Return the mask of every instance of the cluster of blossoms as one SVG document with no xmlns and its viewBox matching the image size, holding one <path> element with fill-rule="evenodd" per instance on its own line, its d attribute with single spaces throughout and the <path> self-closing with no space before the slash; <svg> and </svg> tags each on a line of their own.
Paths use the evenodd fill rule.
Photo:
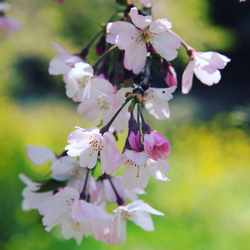
<svg viewBox="0 0 250 250">
<path fill-rule="evenodd" d="M 106 29 L 101 30 L 81 52 L 76 54 L 69 53 L 60 45 L 54 42 L 53 46 L 59 55 L 52 59 L 49 66 L 49 74 L 54 75 L 63 75 L 67 96 L 79 104 L 77 110 L 90 121 L 95 121 L 102 114 L 102 124 L 98 127 L 85 128 L 78 127 L 68 135 L 68 143 L 61 155 L 57 155 L 51 150 L 43 146 L 27 146 L 27 155 L 36 166 L 51 161 L 51 178 L 40 182 L 34 182 L 21 173 L 19 178 L 27 185 L 22 194 L 24 198 L 22 206 L 23 210 L 37 209 L 43 217 L 42 221 L 48 232 L 56 225 L 60 225 L 62 236 L 66 239 L 75 238 L 78 244 L 86 237 L 91 235 L 97 240 L 110 244 L 124 243 L 126 238 L 126 221 L 130 220 L 143 229 L 148 231 L 155 230 L 150 214 L 164 215 L 136 197 L 145 194 L 144 190 L 148 183 L 150 175 L 158 181 L 168 181 L 167 172 L 170 168 L 170 164 L 166 161 L 171 151 L 170 143 L 164 136 L 152 129 L 146 122 L 143 115 L 144 108 L 157 119 L 162 120 L 169 118 L 169 110 L 168 101 L 173 98 L 172 93 L 177 89 L 177 79 L 175 71 L 169 62 L 177 57 L 177 49 L 183 44 L 187 50 L 190 59 L 182 77 L 182 93 L 188 93 L 192 86 L 193 72 L 204 84 L 211 85 L 219 82 L 221 76 L 218 69 L 223 69 L 230 60 L 225 56 L 215 52 L 197 52 L 187 44 L 171 30 L 172 24 L 166 19 L 158 19 L 153 21 L 150 12 L 152 1 L 140 1 L 145 5 L 141 11 L 130 3 L 126 5 L 121 20 L 107 23 Z M 156 65 L 169 87 L 164 88 L 153 87 L 153 79 L 151 75 L 152 61 Z M 87 60 L 89 49 L 100 35 L 99 40 L 96 44 L 96 53 L 101 56 L 95 64 L 91 66 Z M 123 131 L 128 125 L 128 134 L 121 152 L 117 147 L 117 133 Z M 116 203 L 117 207 L 112 214 L 108 213 L 105 208 L 108 203 Z M 124 70 L 133 72 L 132 78 L 124 79 Z M 124 169 L 120 177 L 114 176 L 119 169 Z M 95 168 L 100 168 L 101 175 L 96 176 Z"/>
</svg>

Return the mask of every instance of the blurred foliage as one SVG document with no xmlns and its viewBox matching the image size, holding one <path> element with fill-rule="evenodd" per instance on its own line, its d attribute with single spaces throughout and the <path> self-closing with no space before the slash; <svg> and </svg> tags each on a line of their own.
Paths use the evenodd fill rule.
<svg viewBox="0 0 250 250">
<path fill-rule="evenodd" d="M 153 124 L 152 128 L 164 134 L 171 142 L 172 152 L 169 158 L 171 165 L 169 176 L 171 182 L 161 183 L 151 178 L 147 191 L 148 195 L 142 198 L 156 209 L 166 213 L 164 218 L 153 217 L 156 228 L 154 232 L 146 232 L 129 222 L 127 242 L 124 246 L 108 246 L 89 238 L 84 240 L 81 246 L 77 246 L 74 240 L 65 241 L 61 238 L 59 228 L 54 228 L 51 233 L 46 232 L 41 223 L 41 218 L 36 211 L 25 212 L 21 210 L 21 190 L 25 187 L 17 177 L 21 172 L 34 179 L 48 176 L 49 164 L 38 167 L 31 164 L 26 156 L 25 144 L 44 145 L 60 154 L 67 143 L 67 136 L 77 125 L 85 128 L 98 124 L 88 122 L 66 103 L 57 101 L 64 89 L 64 84 L 60 77 L 48 76 L 47 71 L 48 62 L 57 54 L 52 48 L 52 41 L 56 41 L 64 46 L 71 53 L 78 53 L 100 29 L 98 23 L 106 22 L 113 13 L 122 9 L 111 0 L 79 1 L 66 0 L 64 4 L 56 4 L 56 0 L 13 0 L 9 15 L 22 22 L 23 30 L 0 42 L 1 50 L 0 71 L 0 102 L 1 108 L 0 139 L 2 143 L 0 154 L 0 193 L 0 222 L 1 226 L 0 241 L 0 249 L 6 250 L 73 249 L 128 249 L 132 250 L 165 249 L 177 250 L 186 249 L 242 250 L 250 248 L 249 177 L 250 148 L 249 139 L 249 123 L 240 124 L 235 122 L 244 119 L 248 121 L 249 112 L 245 110 L 232 114 L 226 113 L 218 114 L 211 123 L 192 119 L 192 112 L 198 107 L 191 103 L 171 105 L 171 119 Z M 155 19 L 166 17 L 173 23 L 173 30 L 197 50 L 203 51 L 212 49 L 219 51 L 232 48 L 238 42 L 234 32 L 215 25 L 210 21 L 209 1 L 187 0 L 183 1 L 169 0 L 157 0 L 153 6 L 152 12 Z M 177 63 L 186 63 L 187 58 L 182 47 Z M 88 59 L 92 64 L 97 58 L 92 48 Z M 29 106 L 19 105 L 13 101 L 14 96 L 19 102 L 32 101 Z M 119 138 L 120 149 L 126 135 L 125 131 Z M 148 124 L 152 124 L 152 119 L 147 116 Z"/>
</svg>

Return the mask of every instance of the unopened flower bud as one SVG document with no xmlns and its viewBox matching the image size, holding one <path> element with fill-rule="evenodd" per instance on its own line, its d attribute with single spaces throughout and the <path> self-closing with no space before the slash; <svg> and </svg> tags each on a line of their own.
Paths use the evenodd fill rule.
<svg viewBox="0 0 250 250">
<path fill-rule="evenodd" d="M 97 55 L 101 55 L 105 52 L 106 46 L 106 39 L 105 32 L 100 38 L 96 45 L 96 53 Z"/>
</svg>

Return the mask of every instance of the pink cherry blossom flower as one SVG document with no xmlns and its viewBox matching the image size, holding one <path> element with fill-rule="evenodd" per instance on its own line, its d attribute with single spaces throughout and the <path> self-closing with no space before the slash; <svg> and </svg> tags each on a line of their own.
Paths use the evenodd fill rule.
<svg viewBox="0 0 250 250">
<path fill-rule="evenodd" d="M 162 135 L 156 131 L 155 130 L 151 130 L 150 133 L 146 133 L 144 136 L 144 141 L 145 147 L 147 152 L 152 158 L 153 159 L 157 161 L 159 159 L 166 159 L 170 153 L 171 149 L 169 141 Z"/>
<path fill-rule="evenodd" d="M 156 118 L 162 120 L 168 118 L 169 118 L 170 114 L 169 108 L 168 101 L 172 99 L 173 97 L 172 93 L 175 91 L 176 87 L 177 86 L 173 86 L 169 88 L 149 88 L 149 89 L 145 91 L 145 94 L 143 98 L 143 102 L 148 112 Z"/>
<path fill-rule="evenodd" d="M 177 55 L 177 48 L 179 48 L 181 43 L 179 38 L 173 35 L 167 31 L 172 27 L 171 23 L 166 19 L 159 19 L 152 22 L 152 16 L 145 16 L 139 15 L 136 7 L 132 7 L 130 11 L 130 16 L 134 25 L 130 23 L 122 21 L 118 21 L 113 23 L 108 23 L 107 28 L 108 35 L 106 41 L 112 44 L 116 44 L 120 50 L 125 50 L 124 65 L 126 69 L 131 70 L 136 74 L 140 73 L 145 65 L 147 54 L 147 47 L 153 46 L 154 50 L 167 60 L 173 60 Z"/>
<path fill-rule="evenodd" d="M 145 7 L 150 8 L 152 5 L 153 0 L 140 0 L 140 1 Z"/>
<path fill-rule="evenodd" d="M 56 225 L 66 220 L 71 216 L 75 220 L 79 222 L 83 222 L 87 220 L 87 219 L 91 219 L 106 218 L 106 215 L 102 208 L 90 203 L 80 199 L 80 195 L 78 191 L 71 187 L 65 187 L 57 193 L 50 198 L 44 201 L 39 207 L 39 214 L 44 215 L 43 219 L 43 223 L 46 227 L 46 230 L 49 231 Z"/>
<path fill-rule="evenodd" d="M 116 147 L 116 143 L 112 133 L 106 132 L 102 135 L 97 127 L 93 127 L 89 129 L 76 128 L 78 130 L 72 131 L 68 138 L 69 145 L 64 148 L 68 150 L 67 154 L 73 157 L 79 156 L 79 163 L 81 167 L 87 167 L 91 169 L 96 165 L 97 161 L 98 152 L 100 151 L 102 173 L 110 174 L 111 172 L 115 171 L 121 166 L 119 160 L 120 162 L 120 152 Z"/>
<path fill-rule="evenodd" d="M 156 179 L 160 181 L 170 181 L 167 177 L 167 172 L 170 168 L 170 164 L 162 159 L 154 160 L 149 157 L 146 151 L 140 152 L 135 152 L 131 150 L 125 150 L 123 156 L 125 160 L 125 166 L 124 170 L 122 174 L 122 185 L 121 183 L 122 188 L 128 187 L 127 188 L 129 191 L 138 187 L 142 189 L 145 189 L 148 183 L 150 175 L 151 175 Z"/>
<path fill-rule="evenodd" d="M 164 216 L 164 214 L 154 209 L 146 203 L 141 200 L 136 200 L 131 203 L 124 206 L 120 206 L 116 209 L 114 210 L 115 214 L 111 220 L 110 227 L 110 233 L 108 239 L 108 243 L 115 244 L 124 244 L 126 240 L 126 226 L 127 220 L 131 220 L 132 221 L 137 225 L 146 231 L 153 231 L 154 227 L 152 219 L 150 215 L 151 214 L 162 216 Z"/>
<path fill-rule="evenodd" d="M 187 94 L 190 90 L 192 86 L 193 77 L 193 73 L 195 73 L 196 77 L 203 83 L 209 86 L 216 84 L 220 81 L 221 77 L 220 71 L 217 69 L 222 69 L 232 60 L 223 55 L 216 52 L 198 52 L 192 51 L 192 53 L 191 57 L 183 74 L 182 79 L 182 92 L 183 94 Z"/>
</svg>

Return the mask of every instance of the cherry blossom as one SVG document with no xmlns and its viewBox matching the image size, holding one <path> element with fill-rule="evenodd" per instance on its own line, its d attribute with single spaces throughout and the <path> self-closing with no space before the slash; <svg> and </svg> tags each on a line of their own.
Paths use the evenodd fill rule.
<svg viewBox="0 0 250 250">
<path fill-rule="evenodd" d="M 140 152 L 136 152 L 129 150 L 125 150 L 123 156 L 125 159 L 125 166 L 124 170 L 122 174 L 122 188 L 127 187 L 129 191 L 138 187 L 142 189 L 145 189 L 148 183 L 150 175 L 151 175 L 156 179 L 160 181 L 170 181 L 167 177 L 167 172 L 170 168 L 170 164 L 162 159 L 154 160 L 149 157 L 146 151 Z"/>
<path fill-rule="evenodd" d="M 34 182 L 32 181 L 27 177 L 23 174 L 19 174 L 19 177 L 21 181 L 27 185 L 22 192 L 22 196 L 24 197 L 22 204 L 22 209 L 26 211 L 27 210 L 34 209 L 38 209 L 43 202 L 44 201 L 49 198 L 53 195 L 53 192 L 51 191 L 39 193 L 35 192 L 38 191 L 40 189 L 41 185 L 40 183 Z"/>
<path fill-rule="evenodd" d="M 126 239 L 126 224 L 127 220 L 131 220 L 132 221 L 137 225 L 146 231 L 153 231 L 154 227 L 152 219 L 150 215 L 151 214 L 162 216 L 164 216 L 164 214 L 154 209 L 146 203 L 141 200 L 136 200 L 131 203 L 124 206 L 120 206 L 114 210 L 115 213 L 112 219 L 111 218 L 110 233 L 108 238 L 108 242 L 112 244 L 124 244 Z"/>
<path fill-rule="evenodd" d="M 176 90 L 176 86 L 173 86 L 169 88 L 149 88 L 149 89 L 145 91 L 145 95 L 143 98 L 143 102 L 145 105 L 145 107 L 151 115 L 152 115 L 156 118 L 162 120 L 168 118 L 169 118 L 170 114 L 169 108 L 168 101 L 172 99 L 173 97 L 172 93 Z"/>
<path fill-rule="evenodd" d="M 103 114 L 103 125 L 106 125 L 108 122 L 107 118 L 108 118 L 113 106 L 113 102 L 115 97 L 115 89 L 112 84 L 108 83 L 106 83 L 111 85 L 107 88 L 102 90 L 104 91 L 103 92 L 99 92 L 99 94 L 96 99 L 95 98 L 93 102 L 87 104 L 84 100 L 83 102 L 79 104 L 78 108 L 77 108 L 79 113 L 84 115 L 89 121 L 94 121 L 98 118 L 100 114 Z"/>
<path fill-rule="evenodd" d="M 88 63 L 80 62 L 75 64 L 73 68 L 68 72 L 68 75 L 66 87 L 66 92 L 67 96 L 73 99 L 74 101 L 79 102 L 84 100 L 85 103 L 88 104 L 92 102 L 97 98 L 100 93 L 103 93 L 103 95 L 108 92 L 112 92 L 113 90 L 113 86 L 106 80 L 102 78 L 98 77 L 94 77 L 94 73 L 93 69 Z"/>
<path fill-rule="evenodd" d="M 71 187 L 65 187 L 48 199 L 41 204 L 38 209 L 40 214 L 45 216 L 43 218 L 43 223 L 46 227 L 46 230 L 49 231 L 56 225 L 68 219 L 71 214 L 73 219 L 79 222 L 83 222 L 89 219 L 96 219 L 100 218 L 104 219 L 106 218 L 106 214 L 101 207 L 95 205 L 87 202 L 81 199 L 81 196 L 78 191 Z"/>
<path fill-rule="evenodd" d="M 193 73 L 195 73 L 196 77 L 203 83 L 209 86 L 216 84 L 220 81 L 221 77 L 220 71 L 217 69 L 222 69 L 232 60 L 223 55 L 216 52 L 198 52 L 192 51 L 192 55 L 182 76 L 182 92 L 183 94 L 187 94 L 190 90 L 192 86 L 193 77 Z"/>
<path fill-rule="evenodd" d="M 73 157 L 79 156 L 79 162 L 81 167 L 87 167 L 91 169 L 96 165 L 97 161 L 98 152 L 100 151 L 101 164 L 102 172 L 109 174 L 112 172 L 117 170 L 120 166 L 120 152 L 116 147 L 116 143 L 114 139 L 113 134 L 109 132 L 105 132 L 103 135 L 99 133 L 99 129 L 97 127 L 93 127 L 89 129 L 76 128 L 78 130 L 72 131 L 68 138 L 69 145 L 64 148 L 68 150 L 67 154 Z"/>
<path fill-rule="evenodd" d="M 121 50 L 125 50 L 124 65 L 126 69 L 131 70 L 136 74 L 140 73 L 145 65 L 147 54 L 147 47 L 153 46 L 154 50 L 167 60 L 173 60 L 177 55 L 177 50 L 180 46 L 181 43 L 179 38 L 166 31 L 172 27 L 171 23 L 166 19 L 159 19 L 152 22 L 152 16 L 145 16 L 139 15 L 136 7 L 132 7 L 130 11 L 130 16 L 134 25 L 130 23 L 122 21 L 118 21 L 113 23 L 108 23 L 107 28 L 107 33 L 109 33 L 106 40 L 112 44 L 116 44 Z"/>
<path fill-rule="evenodd" d="M 67 240 L 73 238 L 74 238 L 79 246 L 82 241 L 83 237 L 87 237 L 91 235 L 92 234 L 91 225 L 91 220 L 87 220 L 83 222 L 80 223 L 71 218 L 71 216 L 68 216 L 68 218 L 64 220 L 60 223 L 61 233 L 62 233 L 62 237 Z"/>
</svg>

